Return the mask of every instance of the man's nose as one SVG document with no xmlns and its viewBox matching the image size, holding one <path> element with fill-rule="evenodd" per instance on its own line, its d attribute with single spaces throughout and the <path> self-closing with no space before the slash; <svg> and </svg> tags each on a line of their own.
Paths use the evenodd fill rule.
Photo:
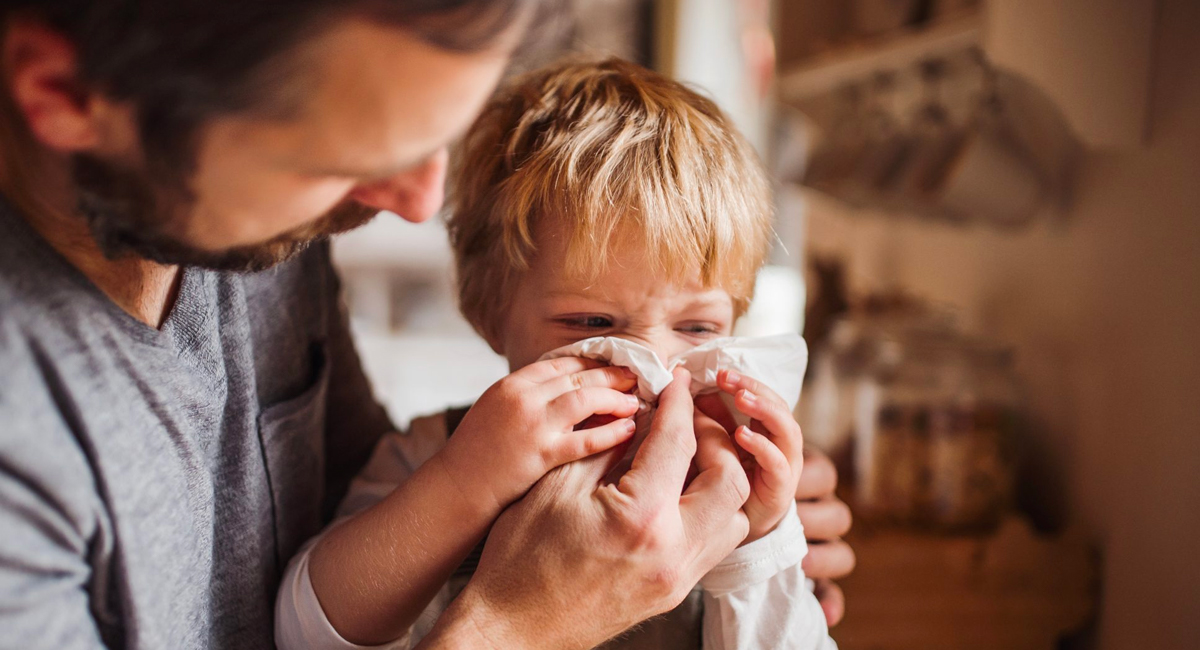
<svg viewBox="0 0 1200 650">
<path fill-rule="evenodd" d="M 369 206 L 392 212 L 413 223 L 418 223 L 428 220 L 440 210 L 444 199 L 444 188 L 448 156 L 447 150 L 443 148 L 419 166 L 386 179 L 359 186 L 350 192 L 349 198 Z"/>
</svg>

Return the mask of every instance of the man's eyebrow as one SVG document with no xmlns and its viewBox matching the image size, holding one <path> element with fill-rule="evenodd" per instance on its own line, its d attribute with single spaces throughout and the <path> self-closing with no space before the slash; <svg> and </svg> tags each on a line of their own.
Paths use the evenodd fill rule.
<svg viewBox="0 0 1200 650">
<path fill-rule="evenodd" d="M 323 168 L 310 172 L 315 176 L 326 176 L 345 177 L 366 180 L 374 180 L 388 178 L 420 166 L 426 162 L 440 151 L 440 147 L 433 151 L 422 155 L 410 161 L 373 168 L 355 167 L 348 165 L 344 167 L 338 166 Z"/>
</svg>

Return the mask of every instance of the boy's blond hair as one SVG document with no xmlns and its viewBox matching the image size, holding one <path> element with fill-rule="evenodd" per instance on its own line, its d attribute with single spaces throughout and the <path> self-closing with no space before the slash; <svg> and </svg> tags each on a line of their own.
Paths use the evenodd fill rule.
<svg viewBox="0 0 1200 650">
<path fill-rule="evenodd" d="M 754 151 L 712 101 L 661 75 L 617 58 L 598 62 L 563 62 L 519 77 L 489 103 L 464 140 L 452 178 L 449 230 L 456 259 L 460 309 L 476 330 L 491 341 L 499 334 L 515 284 L 536 252 L 535 229 L 547 219 L 566 229 L 568 273 L 591 278 L 601 272 L 623 238 L 636 237 L 656 258 L 665 279 L 677 281 L 698 267 L 704 284 L 729 291 L 739 317 L 752 299 L 755 275 L 765 260 L 773 237 L 770 187 Z"/>
</svg>

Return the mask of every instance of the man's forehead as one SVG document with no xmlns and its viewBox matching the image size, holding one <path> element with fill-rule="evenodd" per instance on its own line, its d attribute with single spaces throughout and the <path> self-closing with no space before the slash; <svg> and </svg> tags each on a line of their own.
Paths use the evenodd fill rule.
<svg viewBox="0 0 1200 650">
<path fill-rule="evenodd" d="M 330 28 L 322 38 L 301 55 L 311 68 L 304 75 L 302 109 L 288 119 L 246 125 L 251 128 L 272 129 L 278 137 L 287 163 L 311 173 L 357 177 L 382 177 L 422 163 L 463 133 L 494 86 L 507 62 L 505 51 L 454 52 L 430 44 L 409 31 L 356 19 Z"/>
</svg>

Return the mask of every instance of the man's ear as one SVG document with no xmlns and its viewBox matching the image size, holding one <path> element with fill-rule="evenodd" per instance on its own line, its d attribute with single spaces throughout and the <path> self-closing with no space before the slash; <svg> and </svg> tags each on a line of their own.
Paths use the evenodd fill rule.
<svg viewBox="0 0 1200 650">
<path fill-rule="evenodd" d="M 100 139 L 91 99 L 79 83 L 76 49 L 67 38 L 43 24 L 27 19 L 10 19 L 4 36 L 0 62 L 12 101 L 25 120 L 35 140 L 47 147 L 64 153 L 91 150 L 99 145 Z"/>
</svg>

